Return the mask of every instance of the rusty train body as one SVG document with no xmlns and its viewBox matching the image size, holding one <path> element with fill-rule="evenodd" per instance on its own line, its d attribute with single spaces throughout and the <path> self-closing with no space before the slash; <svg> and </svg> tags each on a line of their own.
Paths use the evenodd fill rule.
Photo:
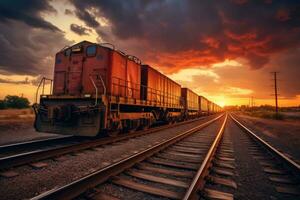
<svg viewBox="0 0 300 200">
<path fill-rule="evenodd" d="M 134 56 L 128 55 L 116 49 L 108 44 L 97 44 L 86 41 L 83 41 L 70 47 L 64 48 L 56 54 L 54 72 L 54 81 L 51 80 L 51 87 L 49 96 L 44 94 L 45 78 L 41 83 L 43 91 L 40 97 L 39 104 L 34 104 L 34 108 L 36 116 L 34 126 L 37 131 L 71 135 L 90 136 L 95 136 L 104 133 L 112 133 L 127 130 L 131 130 L 149 127 L 157 121 L 172 122 L 180 121 L 214 113 L 221 112 L 221 107 L 203 97 L 198 95 L 188 88 L 183 88 L 177 83 L 148 65 L 142 64 L 140 60 Z M 40 86 L 37 91 L 37 98 L 41 88 Z"/>
</svg>

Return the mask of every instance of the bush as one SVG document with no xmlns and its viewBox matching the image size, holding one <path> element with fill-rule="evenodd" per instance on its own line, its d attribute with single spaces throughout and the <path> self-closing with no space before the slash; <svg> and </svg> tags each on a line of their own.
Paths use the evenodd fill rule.
<svg viewBox="0 0 300 200">
<path fill-rule="evenodd" d="M 245 112 L 247 114 L 254 117 L 264 118 L 271 119 L 283 120 L 284 118 L 284 116 L 280 113 L 277 114 L 273 111 L 267 111 L 263 110 L 261 111 Z"/>
<path fill-rule="evenodd" d="M 30 104 L 29 100 L 26 98 L 17 96 L 7 95 L 3 101 L 4 103 L 4 107 L 9 108 L 28 108 Z"/>
</svg>

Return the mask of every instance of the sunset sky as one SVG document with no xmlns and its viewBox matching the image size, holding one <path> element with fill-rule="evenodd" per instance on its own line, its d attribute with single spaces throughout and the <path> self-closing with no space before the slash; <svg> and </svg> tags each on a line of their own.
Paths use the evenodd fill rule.
<svg viewBox="0 0 300 200">
<path fill-rule="evenodd" d="M 33 101 L 38 80 L 44 76 L 53 77 L 54 55 L 65 46 L 84 40 L 100 43 L 107 42 L 114 44 L 117 48 L 129 54 L 138 56 L 144 63 L 149 64 L 182 85 L 191 88 L 200 95 L 205 96 L 221 105 L 240 105 L 249 103 L 249 98 L 253 96 L 256 105 L 268 104 L 274 105 L 273 92 L 272 71 L 279 71 L 278 80 L 280 98 L 279 106 L 300 106 L 300 1 L 294 0 L 262 0 L 258 1 L 242 0 L 111 0 L 54 0 L 50 1 L 34 0 L 29 1 L 21 0 L 0 0 L 0 100 L 8 94 L 23 95 Z"/>
</svg>

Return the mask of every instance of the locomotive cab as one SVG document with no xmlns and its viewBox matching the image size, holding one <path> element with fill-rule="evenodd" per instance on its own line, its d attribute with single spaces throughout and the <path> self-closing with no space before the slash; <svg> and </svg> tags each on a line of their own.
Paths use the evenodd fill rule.
<svg viewBox="0 0 300 200">
<path fill-rule="evenodd" d="M 62 134 L 93 136 L 97 135 L 100 131 L 105 129 L 105 124 L 103 120 L 105 117 L 106 92 L 105 75 L 105 71 L 108 65 L 108 48 L 102 48 L 102 52 L 97 46 L 98 45 L 85 41 L 70 47 L 62 50 L 56 54 L 55 61 L 53 87 L 50 95 L 41 95 L 39 104 L 35 104 L 34 107 L 36 113 L 35 128 L 37 131 L 44 132 L 48 132 Z M 44 80 L 42 87 L 44 92 L 45 82 Z M 40 88 L 39 87 L 37 93 L 38 93 Z"/>
</svg>

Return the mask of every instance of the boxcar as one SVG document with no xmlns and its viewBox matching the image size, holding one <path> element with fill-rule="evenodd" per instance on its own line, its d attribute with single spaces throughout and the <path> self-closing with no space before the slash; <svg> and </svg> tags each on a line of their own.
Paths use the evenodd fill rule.
<svg viewBox="0 0 300 200">
<path fill-rule="evenodd" d="M 180 100 L 181 94 L 181 86 L 166 76 L 154 69 L 148 65 L 142 65 L 141 68 L 141 99 L 147 102 L 150 107 L 146 110 L 152 109 L 155 114 L 156 120 L 167 120 L 170 118 L 176 118 L 180 117 L 181 113 L 182 107 Z"/>
<path fill-rule="evenodd" d="M 209 115 L 212 114 L 212 102 L 208 100 L 208 113 Z"/>
<path fill-rule="evenodd" d="M 183 101 L 183 106 L 185 110 L 185 116 L 186 118 L 190 118 L 198 116 L 199 112 L 199 104 L 198 95 L 194 92 L 191 90 L 187 88 L 181 88 L 181 94 Z"/>
<path fill-rule="evenodd" d="M 201 96 L 198 97 L 199 101 L 199 114 L 202 115 L 208 115 L 209 108 L 208 105 L 209 107 L 209 102 L 205 97 Z"/>
</svg>

